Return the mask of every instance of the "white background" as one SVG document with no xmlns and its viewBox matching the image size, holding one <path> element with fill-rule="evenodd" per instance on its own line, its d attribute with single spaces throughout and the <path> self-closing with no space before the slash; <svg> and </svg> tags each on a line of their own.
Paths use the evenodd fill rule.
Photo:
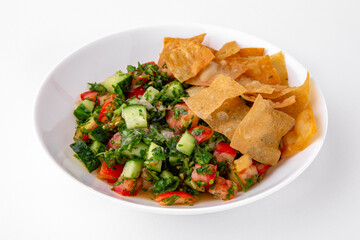
<svg viewBox="0 0 360 240">
<path fill-rule="evenodd" d="M 36 1 L 0 1 L 0 92 L 2 101 L 0 123 L 0 157 L 1 161 L 0 184 L 0 239 L 220 239 L 360 239 L 359 225 L 360 221 L 360 146 L 359 141 L 360 127 L 359 101 L 360 83 L 359 73 L 360 65 L 360 1 L 305 1 L 234 1 L 148 1 Z M 327 138 L 322 149 L 314 163 L 296 180 L 275 194 L 252 204 L 216 214 L 189 216 L 170 216 L 145 213 L 124 207 L 90 192 L 66 176 L 52 161 L 42 149 L 35 134 L 33 116 L 35 96 L 46 76 L 57 63 L 74 51 L 90 42 L 123 29 L 140 25 L 174 23 L 204 23 L 229 27 L 253 34 L 277 45 L 299 60 L 310 72 L 325 95 L 329 113 L 329 128 Z"/>
</svg>

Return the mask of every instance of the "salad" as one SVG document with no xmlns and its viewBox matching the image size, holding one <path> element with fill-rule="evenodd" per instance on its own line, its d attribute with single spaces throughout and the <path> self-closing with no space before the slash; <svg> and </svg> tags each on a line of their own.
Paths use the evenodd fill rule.
<svg viewBox="0 0 360 240">
<path fill-rule="evenodd" d="M 74 141 L 70 146 L 78 159 L 82 162 L 89 172 L 97 172 L 97 176 L 108 183 L 113 191 L 123 196 L 135 196 L 141 192 L 149 192 L 160 205 L 184 204 L 192 205 L 204 194 L 210 194 L 214 197 L 223 200 L 231 200 L 240 192 L 245 192 L 254 185 L 262 180 L 267 170 L 281 158 L 281 152 L 286 156 L 301 150 L 309 141 L 316 131 L 302 135 L 303 119 L 309 119 L 311 105 L 307 104 L 295 116 L 279 110 L 297 104 L 288 98 L 297 94 L 298 88 L 292 88 L 278 83 L 262 82 L 249 70 L 254 57 L 248 49 L 244 48 L 234 51 L 235 45 L 227 43 L 218 52 L 201 44 L 204 34 L 189 39 L 165 38 L 163 51 L 158 63 L 148 62 L 135 66 L 129 65 L 124 73 L 120 70 L 100 83 L 89 83 L 89 90 L 80 94 L 81 102 L 74 111 L 77 122 Z M 236 61 L 239 66 L 229 65 L 224 67 L 224 63 L 240 53 L 251 55 L 239 57 Z M 276 90 L 266 93 L 259 91 L 270 85 Z M 260 114 L 260 119 L 273 119 L 260 121 L 262 126 L 253 125 Z M 277 94 L 278 98 L 287 96 L 279 101 L 270 94 Z M 273 65 L 271 70 L 275 70 L 280 81 L 279 72 Z M 201 48 L 193 49 L 193 45 Z M 256 53 L 263 51 L 256 49 Z"/>
</svg>

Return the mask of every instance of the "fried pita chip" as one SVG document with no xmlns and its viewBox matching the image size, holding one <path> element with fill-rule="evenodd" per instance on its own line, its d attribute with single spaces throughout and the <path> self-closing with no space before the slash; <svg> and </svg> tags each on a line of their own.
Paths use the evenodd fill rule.
<svg viewBox="0 0 360 240">
<path fill-rule="evenodd" d="M 282 156 L 285 157 L 293 154 L 299 151 L 303 150 L 309 145 L 310 141 L 313 137 L 317 131 L 317 126 L 315 121 L 314 114 L 310 103 L 296 118 L 295 126 L 285 135 L 282 141 L 283 143 Z"/>
<path fill-rule="evenodd" d="M 185 90 L 189 95 L 191 97 L 195 95 L 201 91 L 202 90 L 206 88 L 207 87 L 201 86 L 193 86 Z"/>
<path fill-rule="evenodd" d="M 241 48 L 239 52 L 239 56 L 244 57 L 261 56 L 263 56 L 264 52 L 265 49 L 263 48 Z"/>
<path fill-rule="evenodd" d="M 295 103 L 296 101 L 296 97 L 294 96 L 290 96 L 287 98 L 283 99 L 280 101 L 275 101 L 268 99 L 267 100 L 272 108 L 278 109 L 287 107 Z M 245 94 L 241 95 L 244 99 L 251 102 L 255 102 L 256 99 L 258 95 L 261 95 L 262 97 L 262 94 L 254 95 L 250 95 Z"/>
<path fill-rule="evenodd" d="M 173 45 L 169 42 L 161 55 L 168 68 L 179 81 L 183 82 L 197 75 L 199 71 L 206 67 L 211 61 L 215 57 L 211 51 L 211 50 L 199 43 L 193 40 L 179 40 L 177 44 Z"/>
<path fill-rule="evenodd" d="M 231 98 L 226 100 L 223 104 L 206 118 L 204 120 L 213 130 L 224 134 L 227 138 L 231 139 L 237 127 L 241 121 L 249 111 L 251 109 L 243 103 L 239 97 L 234 97 L 236 98 Z"/>
<path fill-rule="evenodd" d="M 288 86 L 288 75 L 286 65 L 285 58 L 282 52 L 281 51 L 277 53 L 270 56 L 270 57 L 272 64 L 277 71 L 279 75 L 280 81 L 280 85 L 283 85 Z"/>
<path fill-rule="evenodd" d="M 288 88 L 287 86 L 275 85 L 263 84 L 258 81 L 250 79 L 251 78 L 245 77 L 241 77 L 236 80 L 236 81 L 246 88 L 246 93 L 259 93 L 263 94 L 263 93 L 271 95 L 272 93 L 282 91 Z"/>
<path fill-rule="evenodd" d="M 288 115 L 280 111 L 274 109 L 270 106 L 269 101 L 264 100 L 259 94 L 252 107 L 238 126 L 231 140 L 231 147 L 241 152 L 241 153 L 250 155 L 252 159 L 265 164 L 275 165 L 279 159 L 281 154 L 279 148 L 280 140 L 292 127 L 295 121 L 295 119 Z"/>
<path fill-rule="evenodd" d="M 239 96 L 244 92 L 244 88 L 238 83 L 234 80 L 229 77 L 222 75 L 218 75 L 216 79 L 212 83 L 209 87 L 202 90 L 197 94 L 191 97 L 183 98 L 183 99 L 190 109 L 199 117 L 203 119 L 207 118 L 209 115 L 222 105 L 225 100 Z"/>
<path fill-rule="evenodd" d="M 264 84 L 279 84 L 280 80 L 279 75 L 276 69 L 272 65 L 270 57 L 267 54 L 266 56 L 260 57 L 253 57 L 245 58 L 246 64 L 248 68 L 244 75 L 247 76 Z"/>
<path fill-rule="evenodd" d="M 168 51 L 169 47 L 173 48 L 178 47 L 182 41 L 187 40 L 191 41 L 192 40 L 199 43 L 202 43 L 206 34 L 207 33 L 204 33 L 187 39 L 181 38 L 175 38 L 165 37 L 164 40 L 164 47 L 162 52 L 160 55 L 157 65 L 161 68 L 160 70 L 169 74 L 172 75 L 171 71 L 167 68 L 162 68 L 162 67 L 165 63 L 165 62 L 162 56 L 162 53 Z"/>
<path fill-rule="evenodd" d="M 239 57 L 235 54 L 222 60 L 215 60 L 209 63 L 209 65 L 204 69 L 195 77 L 191 79 L 186 82 L 188 84 L 200 86 L 209 86 L 219 74 L 221 74 L 235 79 L 247 71 L 247 67 L 244 61 Z"/>
<path fill-rule="evenodd" d="M 217 59 L 222 60 L 234 54 L 235 54 L 240 51 L 240 48 L 236 42 L 237 41 L 233 41 L 231 42 L 225 43 L 219 50 L 215 55 Z"/>
<path fill-rule="evenodd" d="M 282 101 L 287 98 L 291 96 L 295 96 L 296 100 L 295 104 L 293 104 L 287 107 L 281 108 L 281 112 L 282 111 L 286 113 L 295 118 L 299 115 L 298 114 L 304 110 L 309 101 L 310 89 L 310 77 L 309 73 L 307 73 L 307 77 L 303 85 L 294 88 L 294 90 L 283 96 L 273 100 L 276 101 Z"/>
</svg>

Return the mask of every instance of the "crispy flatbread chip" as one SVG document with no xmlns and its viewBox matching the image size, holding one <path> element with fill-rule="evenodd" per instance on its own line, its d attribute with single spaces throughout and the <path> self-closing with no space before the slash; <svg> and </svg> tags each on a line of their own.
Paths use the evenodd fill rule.
<svg viewBox="0 0 360 240">
<path fill-rule="evenodd" d="M 286 94 L 279 98 L 273 100 L 276 101 L 282 101 L 287 98 L 291 96 L 295 96 L 297 101 L 293 104 L 287 107 L 281 108 L 280 110 L 286 113 L 295 118 L 299 115 L 298 114 L 304 110 L 309 101 L 310 89 L 310 75 L 311 74 L 307 73 L 307 77 L 303 85 L 293 88 L 295 89 L 287 94 Z"/>
<path fill-rule="evenodd" d="M 275 165 L 279 159 L 281 154 L 279 148 L 280 140 L 292 127 L 295 121 L 295 119 L 288 115 L 280 111 L 274 109 L 270 106 L 269 101 L 264 100 L 259 94 L 253 106 L 238 126 L 231 140 L 231 147 L 241 152 L 241 153 L 250 155 L 252 159 L 265 164 Z"/>
<path fill-rule="evenodd" d="M 280 81 L 280 85 L 283 85 L 288 86 L 288 75 L 286 65 L 285 58 L 282 52 L 281 51 L 277 53 L 270 56 L 270 57 L 272 64 L 277 71 L 279 75 Z"/>
<path fill-rule="evenodd" d="M 244 57 L 261 56 L 263 56 L 264 52 L 265 49 L 263 48 L 241 48 L 239 52 L 239 56 Z"/>
<path fill-rule="evenodd" d="M 259 82 L 260 81 L 253 80 L 247 77 L 243 77 L 238 78 L 237 81 L 246 88 L 246 93 L 259 93 L 263 94 L 263 93 L 271 95 L 272 93 L 282 91 L 288 88 L 287 86 L 277 85 L 264 84 Z"/>
<path fill-rule="evenodd" d="M 296 121 L 294 126 L 284 137 L 282 142 L 283 142 L 282 156 L 285 157 L 293 154 L 299 151 L 303 150 L 309 145 L 310 141 L 317 132 L 317 126 L 315 121 L 314 114 L 312 109 L 311 104 L 308 104 L 306 108 L 296 117 Z"/>
<path fill-rule="evenodd" d="M 191 97 L 195 95 L 201 91 L 202 90 L 206 88 L 207 87 L 201 86 L 193 86 L 185 90 L 189 95 L 189 97 Z"/>
<path fill-rule="evenodd" d="M 280 80 L 279 75 L 276 69 L 272 65 L 270 57 L 267 54 L 266 56 L 258 57 L 253 57 L 245 58 L 246 64 L 248 68 L 244 75 L 247 76 L 264 84 L 279 84 Z"/>
<path fill-rule="evenodd" d="M 239 97 L 234 97 L 236 98 L 231 98 L 226 100 L 223 104 L 206 118 L 204 120 L 213 130 L 224 134 L 227 138 L 231 139 L 237 127 L 241 121 L 249 111 L 251 109 L 243 103 Z"/>
<path fill-rule="evenodd" d="M 244 92 L 244 88 L 238 83 L 234 80 L 229 77 L 222 75 L 218 75 L 209 87 L 202 90 L 195 95 L 191 97 L 183 98 L 183 99 L 190 109 L 199 117 L 203 119 L 207 118 L 209 115 L 222 105 L 225 100 L 239 96 Z"/>
<path fill-rule="evenodd" d="M 232 78 L 233 79 L 237 78 L 247 71 L 248 68 L 242 58 L 241 58 L 235 54 L 222 60 L 216 59 L 209 63 L 209 65 L 199 73 L 196 77 L 192 78 L 185 83 L 199 86 L 209 86 L 219 74 L 221 74 Z"/>
<path fill-rule="evenodd" d="M 197 75 L 199 71 L 206 67 L 211 61 L 215 57 L 211 50 L 200 43 L 201 38 L 196 38 L 196 41 L 192 38 L 188 39 L 178 39 L 166 38 L 164 41 L 164 47 L 163 51 L 160 56 L 159 63 L 165 62 L 170 72 L 181 82 L 183 82 Z"/>
<path fill-rule="evenodd" d="M 288 98 L 285 98 L 279 101 L 276 101 L 268 99 L 267 100 L 272 108 L 278 109 L 287 107 L 295 103 L 296 102 L 296 98 L 293 94 L 293 96 L 289 96 Z M 241 95 L 244 99 L 251 102 L 255 102 L 257 95 L 252 95 L 242 94 L 244 95 Z M 262 95 L 263 94 L 258 94 L 258 95 Z"/>
<path fill-rule="evenodd" d="M 222 60 L 234 54 L 235 54 L 240 51 L 240 48 L 236 42 L 237 41 L 233 41 L 231 42 L 225 43 L 219 50 L 215 55 L 217 59 Z"/>
</svg>

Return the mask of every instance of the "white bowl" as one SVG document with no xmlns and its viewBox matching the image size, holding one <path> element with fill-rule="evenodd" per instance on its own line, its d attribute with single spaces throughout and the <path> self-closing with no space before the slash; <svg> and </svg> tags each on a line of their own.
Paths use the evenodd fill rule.
<svg viewBox="0 0 360 240">
<path fill-rule="evenodd" d="M 69 146 L 73 141 L 73 136 L 75 129 L 75 120 L 73 113 L 80 94 L 88 89 L 87 82 L 100 82 L 120 69 L 125 71 L 127 65 L 147 62 L 152 60 L 157 61 L 158 57 L 163 45 L 163 38 L 167 36 L 176 37 L 189 37 L 203 33 L 207 33 L 204 43 L 216 49 L 220 48 L 226 42 L 236 40 L 241 47 L 264 47 L 269 55 L 278 52 L 279 48 L 261 39 L 239 31 L 220 27 L 199 25 L 195 26 L 177 25 L 167 25 L 165 26 L 152 26 L 127 30 L 98 40 L 80 49 L 61 62 L 49 75 L 41 88 L 38 95 L 35 112 L 35 124 L 40 139 L 44 147 L 59 167 L 85 186 L 102 196 L 106 197 L 126 206 L 135 207 L 147 211 L 170 214 L 196 214 L 216 212 L 244 205 L 267 196 L 288 184 L 303 172 L 316 157 L 325 139 L 328 121 L 328 116 L 325 101 L 321 92 L 313 80 L 311 84 L 311 102 L 313 107 L 318 128 L 318 132 L 312 141 L 310 146 L 303 151 L 281 162 L 275 167 L 270 169 L 262 182 L 245 193 L 239 193 L 233 200 L 227 201 L 216 200 L 200 201 L 193 206 L 177 206 L 163 207 L 150 199 L 135 197 L 123 197 L 110 190 L 111 187 L 104 182 L 96 178 L 96 173 L 89 173 L 79 160 L 73 157 L 73 152 Z M 290 85 L 301 85 L 305 79 L 307 71 L 299 62 L 284 52 L 288 68 Z"/>
</svg>

